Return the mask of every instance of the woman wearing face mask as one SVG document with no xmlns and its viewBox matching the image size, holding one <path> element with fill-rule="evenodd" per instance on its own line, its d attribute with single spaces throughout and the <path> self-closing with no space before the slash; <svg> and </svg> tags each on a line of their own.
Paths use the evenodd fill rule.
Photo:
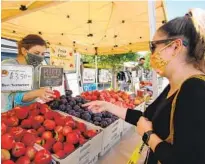
<svg viewBox="0 0 205 164">
<path fill-rule="evenodd" d="M 36 76 L 38 73 L 38 69 L 44 59 L 43 54 L 45 52 L 46 48 L 46 43 L 40 36 L 31 34 L 33 35 L 28 35 L 18 42 L 18 54 L 16 60 L 14 59 L 7 59 L 3 61 L 2 60 L 2 65 L 14 65 L 18 64 L 23 65 L 33 65 L 35 72 Z M 2 93 L 1 104 L 2 102 L 1 108 L 1 112 L 4 112 L 11 109 L 15 106 L 21 106 L 28 105 L 33 102 L 38 98 L 44 101 L 44 102 L 48 102 L 54 99 L 53 91 L 47 88 L 40 88 L 40 90 L 37 86 L 37 81 L 35 78 L 34 83 L 34 90 L 26 92 L 22 92 Z"/>
<path fill-rule="evenodd" d="M 98 102 L 91 102 L 85 105 L 94 112 L 100 112 L 106 110 L 124 119 L 130 123 L 137 126 L 137 130 L 142 139 L 149 147 L 149 149 L 145 163 L 152 164 L 156 164 L 160 163 L 165 164 L 205 164 L 205 81 L 205 11 L 198 9 L 193 9 L 183 17 L 176 18 L 168 22 L 158 29 L 154 37 L 152 42 L 150 42 L 150 48 L 152 53 L 151 58 L 151 65 L 160 75 L 168 78 L 170 83 L 161 94 L 147 109 L 144 113 L 135 110 L 125 109 L 106 102 L 96 101 Z"/>
</svg>

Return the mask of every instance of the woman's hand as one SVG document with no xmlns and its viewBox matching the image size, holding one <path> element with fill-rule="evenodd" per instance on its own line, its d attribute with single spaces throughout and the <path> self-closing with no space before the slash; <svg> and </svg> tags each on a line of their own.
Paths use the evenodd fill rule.
<svg viewBox="0 0 205 164">
<path fill-rule="evenodd" d="M 48 102 L 53 100 L 55 97 L 54 93 L 51 89 L 47 88 L 41 88 L 39 89 L 38 89 L 36 93 L 37 93 L 37 97 L 44 101 L 44 102 Z"/>
<path fill-rule="evenodd" d="M 108 102 L 102 101 L 94 101 L 90 102 L 86 104 L 83 105 L 83 107 L 88 107 L 88 109 L 95 113 L 99 113 L 105 111 L 107 111 L 123 119 L 125 119 L 126 113 L 127 113 L 127 109 L 125 108 L 120 107 Z"/>
<path fill-rule="evenodd" d="M 110 108 L 111 108 L 113 104 L 103 101 L 93 101 L 85 104 L 83 104 L 83 107 L 88 107 L 88 109 L 95 113 L 99 113 L 104 111 L 108 111 L 109 109 Z"/>
<path fill-rule="evenodd" d="M 153 130 L 152 126 L 152 122 L 150 121 L 146 118 L 142 116 L 141 116 L 138 122 L 137 123 L 137 131 L 141 137 L 142 136 L 143 136 L 145 132 L 152 130 Z"/>
</svg>

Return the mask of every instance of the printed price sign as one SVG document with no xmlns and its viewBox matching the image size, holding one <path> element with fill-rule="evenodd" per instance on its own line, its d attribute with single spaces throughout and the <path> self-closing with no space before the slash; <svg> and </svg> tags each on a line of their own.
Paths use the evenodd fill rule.
<svg viewBox="0 0 205 164">
<path fill-rule="evenodd" d="M 39 83 L 39 87 L 54 87 L 61 86 L 63 83 L 63 68 L 51 66 L 41 66 L 40 69 Z"/>
<path fill-rule="evenodd" d="M 34 69 L 32 66 L 26 65 L 2 65 L 1 68 L 1 74 L 2 80 L 1 78 L 2 85 L 1 87 L 2 91 L 23 91 L 32 90 L 33 84 L 33 73 Z"/>
<path fill-rule="evenodd" d="M 89 83 L 95 83 L 95 80 L 96 76 L 95 78 L 96 72 L 96 70 L 94 69 L 84 68 L 83 73 L 83 83 L 86 83 L 84 84 Z"/>
</svg>

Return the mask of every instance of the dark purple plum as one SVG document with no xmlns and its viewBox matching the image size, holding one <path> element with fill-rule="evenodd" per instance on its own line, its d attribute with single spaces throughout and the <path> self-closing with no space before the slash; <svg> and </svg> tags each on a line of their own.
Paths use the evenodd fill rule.
<svg viewBox="0 0 205 164">
<path fill-rule="evenodd" d="M 75 112 L 75 115 L 73 116 L 80 118 L 81 114 L 79 112 Z"/>
<path fill-rule="evenodd" d="M 62 99 L 66 99 L 66 97 L 67 96 L 63 95 L 60 97 L 60 101 Z"/>
<path fill-rule="evenodd" d="M 76 101 L 72 99 L 69 103 L 73 108 L 76 104 Z"/>
<path fill-rule="evenodd" d="M 94 112 L 93 117 L 102 117 L 103 116 L 102 113 L 95 113 Z"/>
<path fill-rule="evenodd" d="M 50 105 L 51 109 L 56 110 L 59 108 L 60 102 L 57 100 L 53 100 L 55 101 L 50 102 L 49 107 Z"/>
<path fill-rule="evenodd" d="M 81 108 L 77 105 L 76 105 L 72 108 L 75 110 L 77 110 Z"/>
<path fill-rule="evenodd" d="M 106 118 L 105 120 L 108 124 L 109 125 L 113 122 L 111 118 Z"/>
<path fill-rule="evenodd" d="M 97 126 L 100 126 L 100 122 L 96 121 L 92 122 Z"/>
<path fill-rule="evenodd" d="M 85 113 L 85 111 L 81 116 L 81 118 L 87 120 L 87 121 L 91 120 L 91 115 L 89 113 Z"/>
<path fill-rule="evenodd" d="M 100 122 L 102 120 L 101 117 L 94 117 L 93 120 L 96 121 Z"/>
<path fill-rule="evenodd" d="M 73 94 L 72 90 L 66 90 L 65 92 L 66 96 L 71 96 Z"/>
<path fill-rule="evenodd" d="M 67 104 L 67 99 L 62 99 L 60 100 L 61 104 Z"/>
<path fill-rule="evenodd" d="M 66 107 L 67 112 L 68 111 L 73 109 L 72 108 L 71 106 L 67 104 Z"/>
<path fill-rule="evenodd" d="M 101 121 L 101 127 L 104 128 L 108 126 L 108 123 L 105 121 Z"/>
<path fill-rule="evenodd" d="M 62 103 L 59 107 L 60 112 L 61 111 L 65 111 L 66 110 L 66 106 L 63 104 Z"/>
</svg>

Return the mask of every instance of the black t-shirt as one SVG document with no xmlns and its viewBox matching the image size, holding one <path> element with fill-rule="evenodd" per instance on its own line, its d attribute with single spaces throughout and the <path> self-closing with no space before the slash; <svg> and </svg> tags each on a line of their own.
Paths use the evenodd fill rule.
<svg viewBox="0 0 205 164">
<path fill-rule="evenodd" d="M 205 164 L 205 81 L 200 79 L 192 78 L 185 82 L 182 86 L 177 99 L 175 111 L 174 116 L 174 141 L 173 145 L 170 144 L 164 141 L 159 144 L 156 148 L 154 154 L 151 150 L 148 159 L 148 164 L 157 164 L 157 161 L 159 161 L 163 164 Z M 135 125 L 142 114 L 147 118 L 152 121 L 154 131 L 163 141 L 169 136 L 170 115 L 172 103 L 176 93 L 167 99 L 167 95 L 171 86 L 167 86 L 162 93 L 147 109 L 144 114 L 139 111 L 133 110 L 127 110 L 126 121 Z"/>
</svg>

